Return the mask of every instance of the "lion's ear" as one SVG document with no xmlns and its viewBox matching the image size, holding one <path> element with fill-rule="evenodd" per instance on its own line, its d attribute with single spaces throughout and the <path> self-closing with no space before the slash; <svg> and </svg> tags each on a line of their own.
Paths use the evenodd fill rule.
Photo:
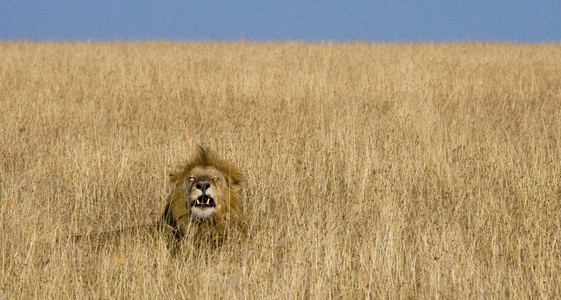
<svg viewBox="0 0 561 300">
<path fill-rule="evenodd" d="M 169 172 L 168 177 L 169 182 L 173 183 L 177 181 L 178 177 L 178 175 L 174 173 L 170 173 Z"/>
<path fill-rule="evenodd" d="M 241 184 L 241 180 L 236 180 L 236 179 L 231 177 L 227 177 L 228 184 L 233 190 L 237 192 L 241 190 L 242 186 Z"/>
<path fill-rule="evenodd" d="M 241 180 L 236 178 L 232 178 L 231 180 L 233 185 L 240 186 L 241 186 L 242 182 Z"/>
</svg>

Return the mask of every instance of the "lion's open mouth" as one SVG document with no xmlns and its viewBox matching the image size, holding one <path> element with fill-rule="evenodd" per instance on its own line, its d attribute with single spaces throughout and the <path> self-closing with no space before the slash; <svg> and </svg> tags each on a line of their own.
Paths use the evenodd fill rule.
<svg viewBox="0 0 561 300">
<path fill-rule="evenodd" d="M 196 199 L 196 201 L 194 201 L 192 206 L 197 207 L 203 208 L 210 207 L 214 207 L 217 205 L 216 204 L 213 198 L 205 194 L 203 194 Z"/>
</svg>

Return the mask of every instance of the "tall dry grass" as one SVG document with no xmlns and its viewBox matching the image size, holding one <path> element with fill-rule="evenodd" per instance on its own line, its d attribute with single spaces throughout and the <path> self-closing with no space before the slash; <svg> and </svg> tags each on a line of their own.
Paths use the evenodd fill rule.
<svg viewBox="0 0 561 300">
<path fill-rule="evenodd" d="M 1 42 L 0 53 L 0 298 L 320 298 L 549 298 L 561 295 L 561 49 L 559 45 L 476 44 L 414 44 L 406 45 L 263 43 L 45 43 Z M 158 219 L 167 191 L 166 174 L 198 145 L 205 145 L 238 164 L 245 173 L 244 206 L 252 226 L 247 240 L 230 239 L 221 249 L 191 248 L 187 240 L 182 251 L 173 258 L 162 241 L 133 236 L 104 247 L 55 240 L 72 234 L 115 229 Z"/>
</svg>

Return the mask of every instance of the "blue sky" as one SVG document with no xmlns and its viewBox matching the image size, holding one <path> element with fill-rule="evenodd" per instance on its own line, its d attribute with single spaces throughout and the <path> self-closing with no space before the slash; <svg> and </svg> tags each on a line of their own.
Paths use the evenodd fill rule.
<svg viewBox="0 0 561 300">
<path fill-rule="evenodd" d="M 295 40 L 316 42 L 320 41 L 415 42 L 486 41 L 519 42 L 561 42 L 561 0 L 533 1 L 452 1 L 437 0 L 431 1 L 358 1 L 274 1 L 214 1 L 210 0 L 196 1 L 89 1 L 71 0 L 51 1 L 0 0 L 0 40 L 87 40 L 94 41 L 117 40 L 155 40 L 166 39 L 182 41 L 203 40 L 235 41 L 242 39 L 253 41 Z"/>
</svg>

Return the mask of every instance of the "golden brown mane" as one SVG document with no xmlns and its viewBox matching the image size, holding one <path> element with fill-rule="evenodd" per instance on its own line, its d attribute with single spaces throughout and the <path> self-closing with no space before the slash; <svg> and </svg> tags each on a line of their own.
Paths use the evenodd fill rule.
<svg viewBox="0 0 561 300">
<path fill-rule="evenodd" d="M 170 181 L 173 187 L 172 191 L 168 197 L 166 206 L 161 221 L 165 227 L 172 229 L 176 238 L 182 238 L 185 236 L 207 236 L 213 238 L 218 238 L 227 236 L 232 228 L 236 228 L 245 233 L 247 223 L 240 208 L 239 192 L 241 188 L 243 177 L 239 169 L 230 162 L 226 160 L 220 159 L 213 153 L 202 147 L 198 147 L 192 158 L 179 167 L 178 170 L 170 174 Z M 224 177 L 226 181 L 226 189 L 223 193 L 226 199 L 221 199 L 224 204 L 224 209 L 218 211 L 208 220 L 200 221 L 193 218 L 187 204 L 186 194 L 187 194 L 185 182 L 190 171 L 196 167 L 212 167 L 219 171 Z"/>
</svg>

